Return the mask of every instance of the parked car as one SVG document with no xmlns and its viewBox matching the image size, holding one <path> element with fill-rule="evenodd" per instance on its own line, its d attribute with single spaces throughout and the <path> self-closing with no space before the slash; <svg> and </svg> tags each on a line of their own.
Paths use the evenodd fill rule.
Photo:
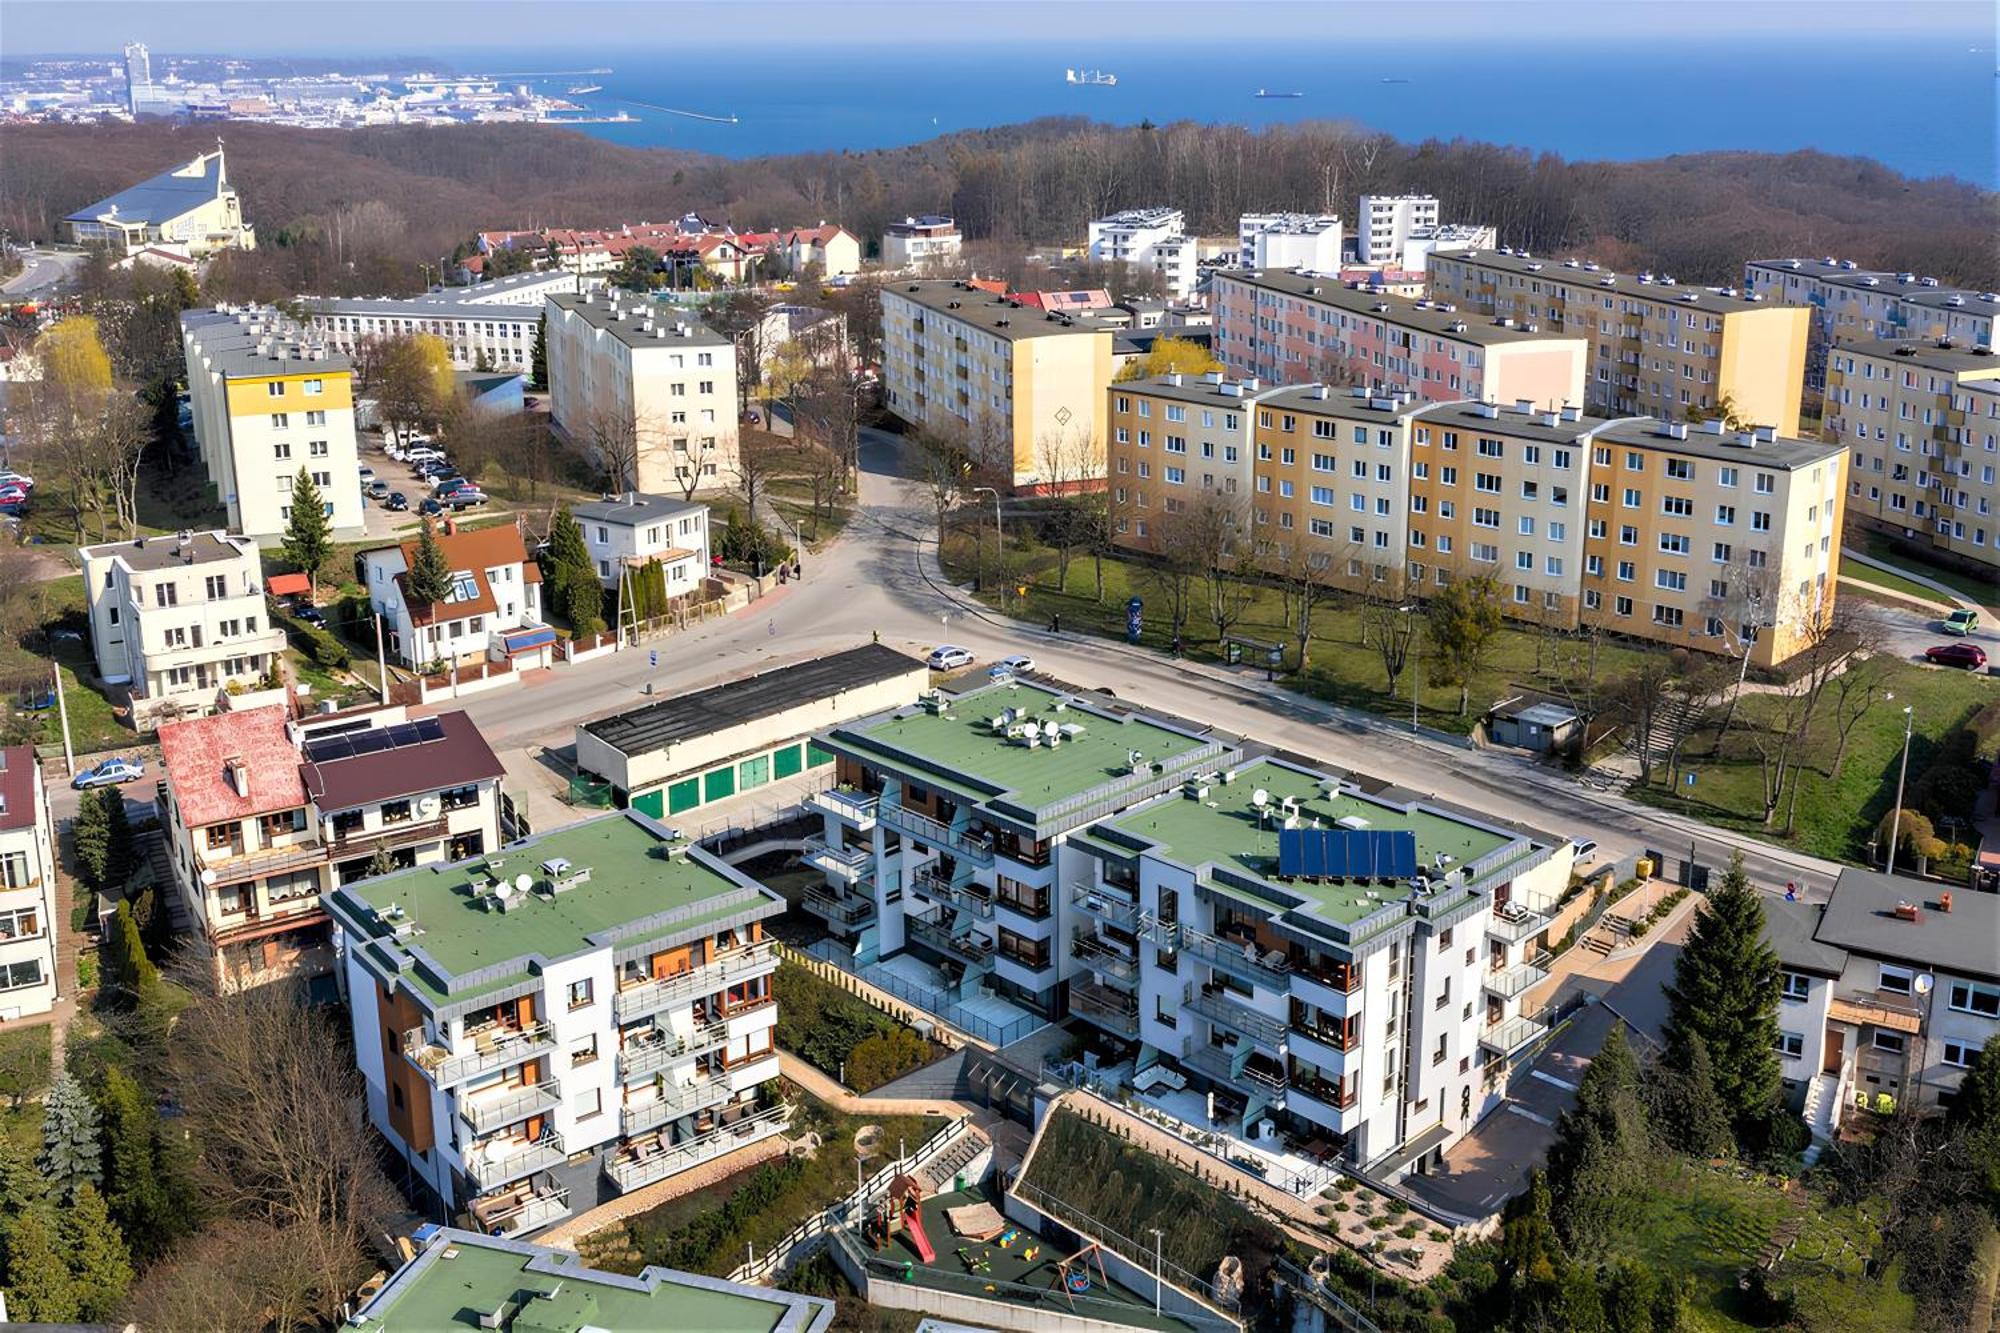
<svg viewBox="0 0 2000 1333">
<path fill-rule="evenodd" d="M 426 446 L 414 446 L 406 448 L 404 455 L 405 460 L 416 466 L 428 461 L 442 461 L 447 456 L 440 450 Z"/>
<path fill-rule="evenodd" d="M 426 497 L 418 506 L 418 513 L 424 517 L 439 517 L 446 511 L 437 499 Z"/>
<path fill-rule="evenodd" d="M 326 623 L 325 613 L 317 607 L 309 604 L 297 608 L 294 613 L 296 618 L 304 623 L 323 628 Z"/>
<path fill-rule="evenodd" d="M 1988 659 L 1985 650 L 1974 644 L 1961 642 L 1952 644 L 1933 646 L 1925 651 L 1924 657 L 1933 664 L 1959 667 L 1976 670 L 1984 667 Z"/>
<path fill-rule="evenodd" d="M 480 506 L 488 503 L 488 497 L 482 492 L 475 489 L 461 489 L 449 493 L 441 497 L 441 504 L 454 511 Z"/>
<path fill-rule="evenodd" d="M 410 507 L 407 495 L 400 491 L 390 492 L 384 505 L 388 510 L 398 512 L 407 511 Z"/>
<path fill-rule="evenodd" d="M 1586 862 L 1597 850 L 1598 845 L 1595 840 L 1584 838 L 1573 839 L 1573 850 L 1574 860 L 1578 863 Z"/>
<path fill-rule="evenodd" d="M 36 483 L 32 477 L 12 470 L 0 469 L 0 485 L 16 485 L 32 491 Z"/>
<path fill-rule="evenodd" d="M 0 483 L 0 505 L 23 505 L 30 499 L 30 493 L 26 488 L 12 483 Z"/>
<path fill-rule="evenodd" d="M 1951 611 L 1940 623 L 1940 631 L 1948 635 L 1963 636 L 1971 634 L 1978 628 L 1978 614 L 1976 610 L 1968 608 L 1962 608 Z M 5 477 L 0 477 L 0 482 L 4 482 Z"/>
<path fill-rule="evenodd" d="M 142 778 L 146 771 L 143 763 L 136 759 L 115 756 L 76 774 L 72 780 L 73 789 L 84 790 L 103 786 L 120 785 Z"/>
<path fill-rule="evenodd" d="M 943 645 L 934 649 L 926 659 L 927 664 L 932 670 L 946 671 L 958 669 L 972 665 L 975 659 L 970 651 L 962 647 L 950 645 Z"/>
<path fill-rule="evenodd" d="M 433 489 L 433 495 L 442 500 L 459 491 L 479 489 L 473 483 L 456 473 L 439 479 Z"/>
<path fill-rule="evenodd" d="M 386 479 L 376 478 L 367 484 L 367 494 L 372 498 L 379 500 L 385 499 L 390 493 L 390 489 Z"/>
<path fill-rule="evenodd" d="M 1015 675 L 1033 672 L 1037 667 L 1032 657 L 1017 654 L 1002 659 L 989 668 L 989 677 L 996 680 L 1011 678 Z"/>
<path fill-rule="evenodd" d="M 376 474 L 371 466 L 364 464 L 359 466 L 359 480 L 364 486 L 376 480 Z"/>
</svg>

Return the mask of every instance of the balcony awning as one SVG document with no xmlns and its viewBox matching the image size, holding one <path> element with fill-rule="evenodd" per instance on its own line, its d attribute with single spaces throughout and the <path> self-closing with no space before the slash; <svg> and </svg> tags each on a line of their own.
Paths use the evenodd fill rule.
<svg viewBox="0 0 2000 1333">
<path fill-rule="evenodd" d="M 1870 1025 L 1910 1034 L 1918 1033 L 1920 1026 L 1919 1014 L 1879 1003 L 1835 996 L 1829 1003 L 1829 1018 L 1833 1021 L 1857 1025 Z"/>
<path fill-rule="evenodd" d="M 1383 1157 L 1368 1165 L 1370 1173 L 1386 1176 L 1395 1174 L 1423 1160 L 1450 1137 L 1451 1130 L 1443 1121 L 1439 1121 L 1403 1142 Z"/>
</svg>

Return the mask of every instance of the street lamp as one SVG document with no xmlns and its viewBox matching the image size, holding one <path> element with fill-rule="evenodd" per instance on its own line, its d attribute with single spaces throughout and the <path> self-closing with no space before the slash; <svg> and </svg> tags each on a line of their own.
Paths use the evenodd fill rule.
<svg viewBox="0 0 2000 1333">
<path fill-rule="evenodd" d="M 994 488 L 983 486 L 975 486 L 970 489 L 975 495 L 984 494 L 992 497 L 996 523 L 996 573 L 1001 589 L 1001 600 L 1004 605 L 1006 598 L 1006 577 L 1004 567 L 1004 538 L 1002 526 L 1001 500 L 998 491 Z"/>
<path fill-rule="evenodd" d="M 1413 622 L 1411 633 L 1411 651 L 1410 674 L 1412 698 L 1412 735 L 1417 735 L 1419 730 L 1420 644 Z M 1411 603 L 1397 608 L 1399 614 L 1415 614 L 1421 611 L 1421 604 Z"/>
<path fill-rule="evenodd" d="M 1155 1318 L 1161 1316 L 1163 1280 L 1162 1245 L 1162 1230 L 1158 1228 L 1149 1228 L 1155 1239 L 1155 1276 L 1156 1280 L 1155 1305 Z"/>
<path fill-rule="evenodd" d="M 1907 704 L 1902 711 L 1905 718 L 1905 733 L 1900 764 L 1897 791 L 1888 847 L 1886 874 L 1893 876 L 1898 841 L 1900 834 L 1900 819 L 1903 805 L 1907 767 L 1913 724 L 1913 707 Z"/>
</svg>

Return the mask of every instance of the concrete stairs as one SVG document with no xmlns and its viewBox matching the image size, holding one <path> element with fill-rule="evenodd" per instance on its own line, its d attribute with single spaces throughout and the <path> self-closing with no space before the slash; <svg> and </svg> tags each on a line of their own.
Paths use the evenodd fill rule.
<svg viewBox="0 0 2000 1333">
<path fill-rule="evenodd" d="M 968 1167 L 984 1153 L 991 1149 L 993 1143 L 984 1131 L 975 1126 L 968 1126 L 965 1132 L 944 1152 L 919 1170 L 920 1177 L 931 1193 L 938 1193 L 950 1189 L 958 1172 Z"/>
<path fill-rule="evenodd" d="M 963 1048 L 942 1059 L 883 1085 L 862 1097 L 892 1100 L 967 1100 L 973 1091 L 967 1075 L 967 1066 L 971 1053 L 970 1049 Z"/>
<path fill-rule="evenodd" d="M 1655 764 L 1663 763 L 1700 719 L 1702 709 L 1684 696 L 1670 693 L 1662 696 L 1652 714 L 1647 750 Z M 1630 744 L 1635 754 L 1640 750 L 1636 737 Z"/>
<path fill-rule="evenodd" d="M 139 832 L 134 839 L 139 867 L 134 876 L 134 884 L 144 884 L 149 880 L 155 888 L 157 900 L 167 908 L 172 929 L 177 934 L 192 930 L 195 926 L 183 897 L 176 889 L 171 858 L 164 831 L 158 827 Z"/>
<path fill-rule="evenodd" d="M 1831 1141 L 1836 1130 L 1839 1111 L 1839 1080 L 1836 1075 L 1821 1073 L 1810 1080 L 1806 1088 L 1802 1116 L 1814 1140 L 1804 1153 L 1803 1160 L 1809 1166 L 1815 1164 L 1826 1147 Z"/>
</svg>

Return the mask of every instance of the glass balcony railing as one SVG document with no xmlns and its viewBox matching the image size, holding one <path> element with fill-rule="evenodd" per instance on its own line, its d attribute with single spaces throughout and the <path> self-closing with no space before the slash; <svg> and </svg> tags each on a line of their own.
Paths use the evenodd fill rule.
<svg viewBox="0 0 2000 1333">
<path fill-rule="evenodd" d="M 1289 991 L 1292 975 L 1290 965 L 1283 955 L 1274 951 L 1259 952 L 1255 942 L 1214 936 L 1183 924 L 1179 932 L 1179 949 L 1239 978 L 1282 992 Z"/>
<path fill-rule="evenodd" d="M 476 1132 L 485 1133 L 553 1109 L 560 1103 L 560 1088 L 550 1082 L 514 1088 L 498 1093 L 484 1089 L 472 1096 L 460 1095 L 459 1113 Z"/>
<path fill-rule="evenodd" d="M 411 1028 L 405 1035 L 405 1051 L 439 1088 L 448 1088 L 480 1074 L 513 1066 L 553 1050 L 557 1044 L 547 1024 L 536 1023 L 523 1027 L 490 1026 L 476 1032 L 470 1031 L 461 1041 L 459 1054 L 424 1039 L 421 1028 Z"/>
<path fill-rule="evenodd" d="M 467 1172 L 482 1189 L 493 1189 L 563 1161 L 567 1157 L 560 1135 L 549 1133 L 539 1140 L 503 1139 L 491 1140 L 477 1144 L 466 1162 Z"/>
<path fill-rule="evenodd" d="M 726 1124 L 698 1137 L 673 1144 L 664 1144 L 655 1140 L 621 1145 L 606 1161 L 606 1174 L 622 1193 L 671 1177 L 686 1169 L 784 1131 L 789 1125 L 789 1107 L 777 1106 Z"/>
<path fill-rule="evenodd" d="M 614 1014 L 619 1023 L 627 1022 L 721 990 L 732 984 L 774 970 L 777 960 L 773 945 L 767 940 L 732 950 L 703 965 L 671 977 L 646 981 L 620 990 L 614 998 Z"/>
<path fill-rule="evenodd" d="M 656 1073 L 674 1063 L 694 1058 L 725 1046 L 729 1039 L 727 1021 L 706 1024 L 685 1036 L 673 1033 L 628 1043 L 618 1054 L 618 1070 L 621 1080 L 628 1081 Z"/>
</svg>

